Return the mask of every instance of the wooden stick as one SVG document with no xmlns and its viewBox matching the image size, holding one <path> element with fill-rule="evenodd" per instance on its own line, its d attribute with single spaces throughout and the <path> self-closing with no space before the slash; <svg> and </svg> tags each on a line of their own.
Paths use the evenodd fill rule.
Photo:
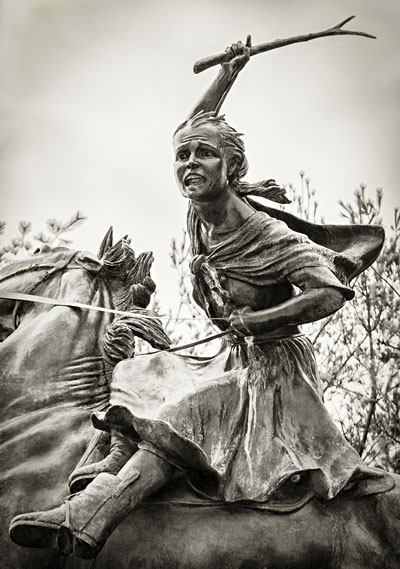
<svg viewBox="0 0 400 569">
<path fill-rule="evenodd" d="M 352 20 L 356 16 L 351 16 L 333 27 L 323 31 L 301 35 L 283 39 L 277 39 L 273 41 L 255 46 L 250 48 L 250 56 L 269 51 L 282 47 L 319 38 L 338 35 L 355 35 L 369 38 L 376 39 L 376 36 L 363 32 L 358 31 L 344 30 L 342 28 L 345 24 Z M 229 61 L 230 57 L 225 53 L 221 53 L 197 61 L 194 65 L 193 70 L 196 74 L 201 72 L 213 66 Z"/>
</svg>

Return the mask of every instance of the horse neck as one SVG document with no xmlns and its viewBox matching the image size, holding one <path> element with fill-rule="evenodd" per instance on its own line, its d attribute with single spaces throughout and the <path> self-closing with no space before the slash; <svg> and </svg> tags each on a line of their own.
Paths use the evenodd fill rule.
<svg viewBox="0 0 400 569">
<path fill-rule="evenodd" d="M 102 312 L 61 306 L 54 306 L 25 302 L 21 313 L 19 328 L 0 345 L 0 355 L 4 364 L 0 372 L 5 390 L 5 402 L 11 410 L 15 403 L 17 412 L 40 409 L 44 406 L 62 404 L 95 408 L 95 404 L 103 405 L 107 399 L 108 395 L 102 355 L 102 340 L 105 329 L 113 319 L 113 315 Z M 113 308 L 111 294 L 105 281 L 81 268 L 72 268 L 54 275 L 50 280 L 39 285 L 35 290 L 35 294 L 71 302 L 75 302 Z"/>
<path fill-rule="evenodd" d="M 51 330 L 55 327 L 62 336 L 65 346 L 69 346 L 69 352 L 73 358 L 82 356 L 87 357 L 90 353 L 100 357 L 102 353 L 102 337 L 106 328 L 114 318 L 112 314 L 86 309 L 72 308 L 68 306 L 45 306 L 38 303 L 30 303 L 26 305 L 25 317 L 30 316 L 30 320 L 35 320 L 35 326 L 39 326 L 43 329 L 49 328 L 46 335 L 50 342 L 53 338 Z M 35 295 L 43 296 L 70 303 L 79 303 L 96 307 L 113 308 L 112 294 L 106 281 L 98 276 L 79 267 L 73 267 L 64 271 L 47 283 L 40 284 L 35 290 Z"/>
<path fill-rule="evenodd" d="M 2 298 L 1 293 L 30 293 L 34 292 L 38 284 L 42 282 L 46 277 L 53 266 L 49 263 L 35 262 L 31 259 L 28 259 L 23 262 L 21 261 L 0 267 L 0 318 L 1 342 L 12 332 L 14 325 L 14 316 L 15 300 Z"/>
</svg>

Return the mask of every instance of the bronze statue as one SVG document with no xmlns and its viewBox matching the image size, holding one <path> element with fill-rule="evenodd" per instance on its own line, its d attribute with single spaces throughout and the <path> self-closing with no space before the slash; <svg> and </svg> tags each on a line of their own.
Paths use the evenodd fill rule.
<svg viewBox="0 0 400 569">
<path fill-rule="evenodd" d="M 88 444 L 93 433 L 89 417 L 93 411 L 106 409 L 109 401 L 109 385 L 114 367 L 119 360 L 134 355 L 136 337 L 142 337 L 159 349 L 169 347 L 169 341 L 154 313 L 146 308 L 156 287 L 149 273 L 154 258 L 151 253 L 135 254 L 125 238 L 112 245 L 112 231 L 108 231 L 97 256 L 63 247 L 52 249 L 45 246 L 33 255 L 0 268 L 0 316 L 10 333 L 0 344 L 1 417 L 0 422 L 0 461 L 1 467 L 0 518 L 1 526 L 0 539 L 1 565 L 10 568 L 33 568 L 55 567 L 54 553 L 47 566 L 45 561 L 49 553 L 19 548 L 10 541 L 7 530 L 10 520 L 19 510 L 53 508 L 68 492 L 67 479 Z M 131 311 L 131 316 L 116 316 L 116 311 Z"/>
<path fill-rule="evenodd" d="M 216 80 L 174 136 L 176 178 L 182 195 L 189 200 L 188 225 L 193 254 L 192 267 L 195 300 L 222 330 L 231 331 L 219 353 L 211 358 L 198 358 L 161 352 L 147 358 L 123 360 L 115 369 L 111 387 L 110 406 L 106 412 L 92 415 L 95 427 L 112 433 L 113 442 L 110 456 L 100 463 L 85 466 L 73 474 L 71 482 L 91 482 L 54 510 L 18 515 L 11 524 L 10 535 L 15 542 L 29 547 L 52 548 L 64 555 L 92 558 L 97 555 L 114 529 L 137 505 L 171 481 L 184 477 L 196 494 L 211 503 L 277 513 L 296 513 L 313 499 L 326 503 L 341 495 L 352 497 L 383 493 L 394 487 L 393 477 L 382 471 L 367 467 L 332 422 L 322 402 L 322 393 L 311 343 L 300 332 L 298 325 L 325 317 L 342 307 L 354 295 L 347 282 L 377 258 L 384 237 L 380 227 L 333 226 L 328 229 L 304 222 L 279 210 L 265 207 L 246 196 L 259 195 L 285 203 L 284 191 L 272 180 L 251 184 L 241 181 L 248 168 L 241 136 L 216 112 L 237 75 L 249 58 L 250 40 L 245 47 L 240 42 L 227 49 L 227 58 Z M 294 295 L 294 286 L 302 291 Z"/>
</svg>

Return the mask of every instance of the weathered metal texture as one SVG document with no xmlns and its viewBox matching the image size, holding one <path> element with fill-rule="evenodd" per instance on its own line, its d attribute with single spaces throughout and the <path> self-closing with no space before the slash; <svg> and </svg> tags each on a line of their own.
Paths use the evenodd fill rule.
<svg viewBox="0 0 400 569">
<path fill-rule="evenodd" d="M 134 348 L 134 334 L 120 331 L 127 322 L 115 319 L 113 314 L 32 303 L 19 304 L 9 300 L 0 300 L 0 311 L 3 321 L 8 321 L 9 334 L 0 345 L 1 418 L 0 427 L 1 536 L 0 541 L 0 557 L 7 562 L 6 568 L 34 567 L 37 559 L 39 568 L 49 557 L 49 552 L 35 552 L 16 547 L 7 536 L 8 525 L 15 514 L 34 509 L 50 508 L 61 502 L 68 493 L 68 477 L 83 453 L 93 433 L 90 418 L 92 411 L 107 408 L 109 397 L 109 384 L 113 367 L 119 359 L 132 355 Z M 112 308 L 118 304 L 124 309 L 137 308 L 140 318 L 145 311 L 137 304 L 147 304 L 154 287 L 149 275 L 152 257 L 147 254 L 136 258 L 125 239 L 111 247 L 108 239 L 108 251 L 103 247 L 104 257 L 100 260 L 89 254 L 62 248 L 37 254 L 27 259 L 4 267 L 0 272 L 0 291 L 29 292 Z M 144 334 L 149 340 L 154 331 L 154 346 L 167 347 L 166 338 L 158 321 L 153 319 Z M 121 337 L 117 348 L 110 341 L 117 328 Z M 13 314 L 18 325 L 14 330 Z"/>
<path fill-rule="evenodd" d="M 396 476 L 397 487 L 386 493 L 358 498 L 342 495 L 328 502 L 311 501 L 299 511 L 288 515 L 230 507 L 212 507 L 143 505 L 133 512 L 114 532 L 93 565 L 67 564 L 65 569 L 84 567 L 98 569 L 301 569 L 398 569 L 400 562 L 400 477 Z"/>
</svg>

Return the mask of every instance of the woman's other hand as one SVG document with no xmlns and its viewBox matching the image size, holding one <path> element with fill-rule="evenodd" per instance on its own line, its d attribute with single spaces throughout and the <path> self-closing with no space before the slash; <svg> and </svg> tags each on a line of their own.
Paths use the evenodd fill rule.
<svg viewBox="0 0 400 569">
<path fill-rule="evenodd" d="M 254 335 L 254 334 L 249 328 L 249 316 L 255 312 L 248 307 L 233 311 L 229 318 L 229 323 L 234 332 L 246 337 Z"/>
</svg>

